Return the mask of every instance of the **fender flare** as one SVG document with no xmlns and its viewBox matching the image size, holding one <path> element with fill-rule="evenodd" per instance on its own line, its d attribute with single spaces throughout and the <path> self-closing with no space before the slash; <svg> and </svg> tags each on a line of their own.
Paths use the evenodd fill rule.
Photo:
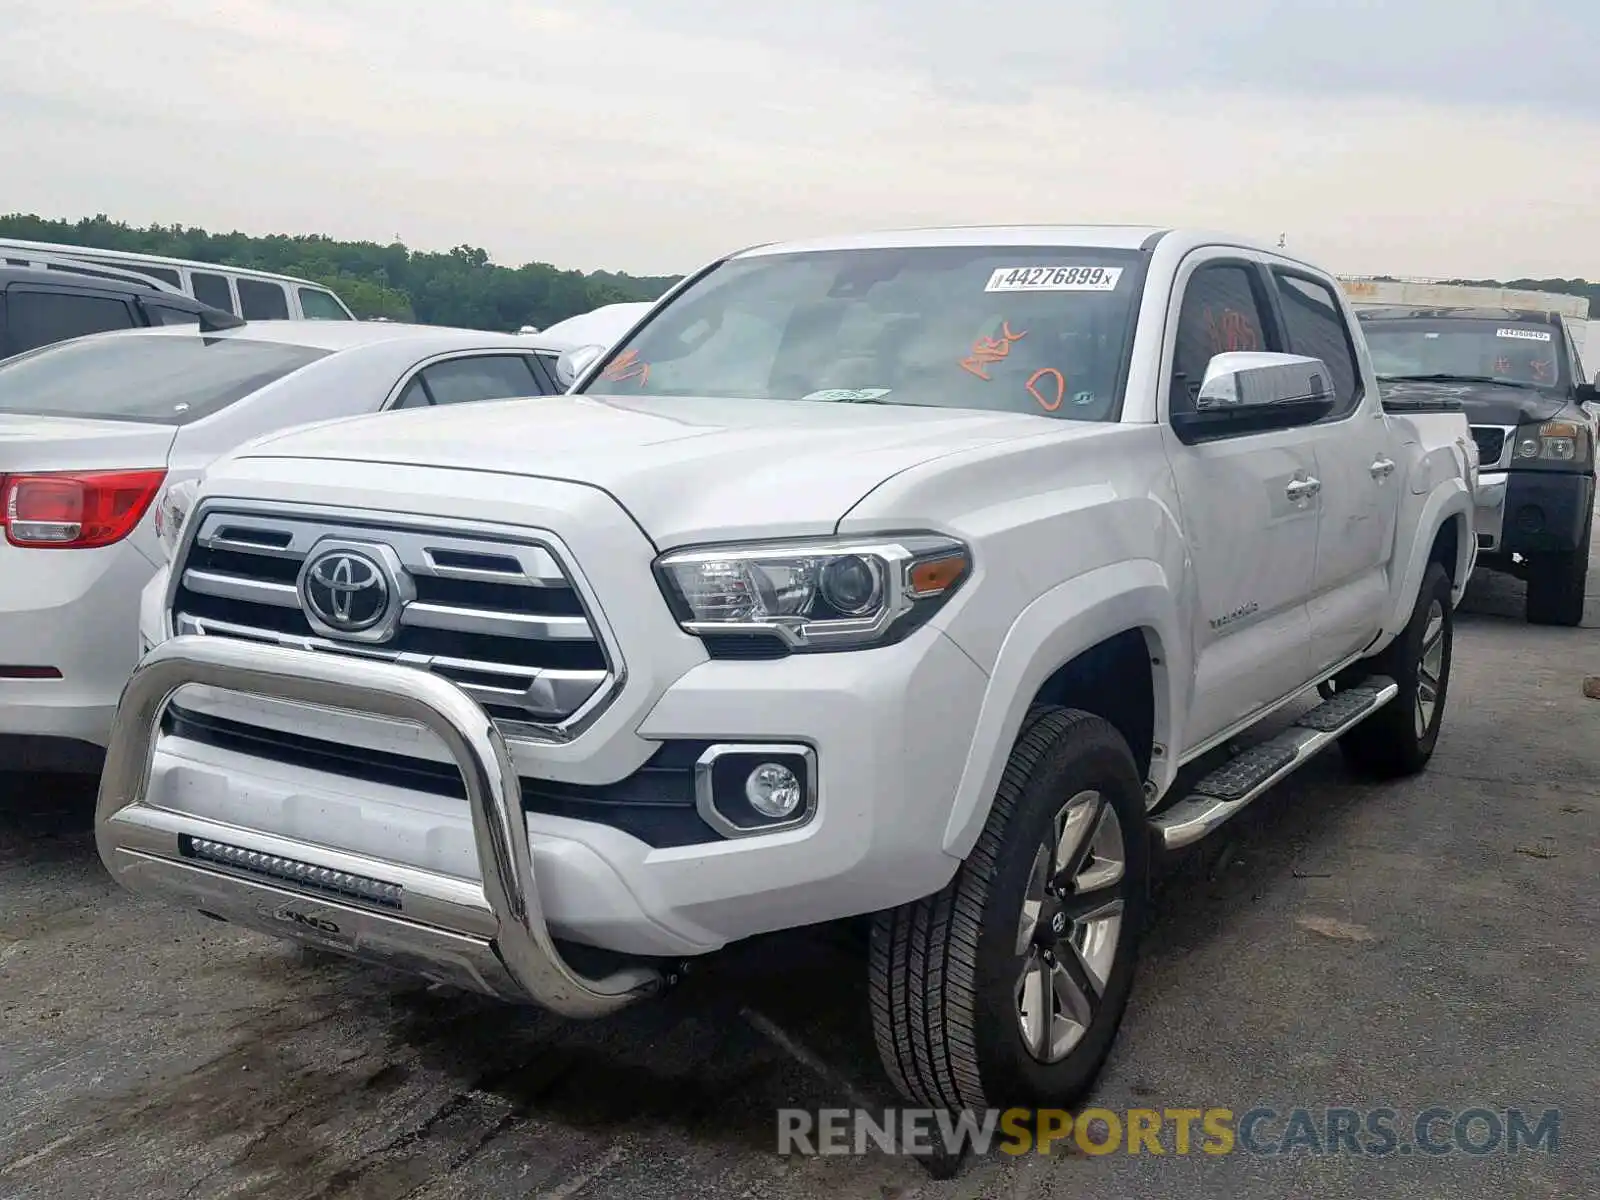
<svg viewBox="0 0 1600 1200">
<path fill-rule="evenodd" d="M 1391 593 L 1389 613 L 1383 627 L 1382 636 L 1385 641 L 1399 635 L 1410 619 L 1434 542 L 1446 523 L 1458 517 L 1462 518 L 1463 530 L 1457 546 L 1457 560 L 1452 571 L 1452 601 L 1459 603 L 1476 556 L 1474 499 L 1465 481 L 1457 479 L 1437 487 L 1427 498 L 1415 523 L 1404 572 L 1399 578 L 1398 585 Z"/>
<path fill-rule="evenodd" d="M 1100 642 L 1130 629 L 1143 628 L 1154 641 L 1150 649 L 1155 660 L 1155 742 L 1167 745 L 1179 720 L 1179 699 L 1175 682 L 1192 678 L 1187 641 L 1179 635 L 1177 599 L 1159 562 L 1136 558 L 1098 568 L 1050 589 L 1025 608 L 1007 631 L 989 679 L 966 760 L 941 843 L 945 852 L 963 860 L 978 840 L 1018 733 L 1039 688 L 1063 665 Z M 1153 765 L 1153 774 L 1170 760 L 1170 754 Z"/>
</svg>

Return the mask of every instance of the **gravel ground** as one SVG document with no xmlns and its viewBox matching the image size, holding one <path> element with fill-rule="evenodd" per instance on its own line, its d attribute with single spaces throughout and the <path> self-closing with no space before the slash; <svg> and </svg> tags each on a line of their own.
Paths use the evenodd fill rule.
<svg viewBox="0 0 1600 1200">
<path fill-rule="evenodd" d="M 571 1025 L 330 960 L 121 894 L 99 868 L 88 827 L 93 795 L 81 781 L 0 775 L 0 1198 L 45 1200 L 211 1198 L 683 1197 L 1118 1197 L 1540 1197 L 1594 1195 L 1600 1172 L 1600 965 L 1596 961 L 1596 868 L 1600 861 L 1600 702 L 1582 698 L 1582 677 L 1600 673 L 1600 636 L 1521 624 L 1517 583 L 1483 576 L 1460 621 L 1450 707 L 1433 767 L 1419 779 L 1385 787 L 1353 784 L 1330 752 L 1165 876 L 1133 1004 L 1093 1102 L 1108 1108 L 1396 1108 L 1403 1142 L 1413 1114 L 1428 1107 L 1563 1110 L 1557 1152 L 1483 1155 L 1113 1155 L 989 1156 L 968 1160 L 953 1181 L 935 1181 L 917 1163 L 885 1155 L 781 1159 L 775 1152 L 777 1107 L 838 1108 L 853 1094 L 888 1102 L 867 1025 L 862 963 L 852 946 L 816 935 L 754 943 L 699 972 L 667 1000 L 598 1024 Z"/>
</svg>

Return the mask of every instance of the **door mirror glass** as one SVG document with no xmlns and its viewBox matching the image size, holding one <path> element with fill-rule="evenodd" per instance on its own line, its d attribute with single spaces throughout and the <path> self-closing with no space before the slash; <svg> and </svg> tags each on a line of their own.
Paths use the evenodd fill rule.
<svg viewBox="0 0 1600 1200">
<path fill-rule="evenodd" d="M 1224 352 L 1211 357 L 1191 411 L 1172 413 L 1173 428 L 1185 442 L 1293 427 L 1318 421 L 1333 411 L 1336 404 L 1332 374 L 1322 359 L 1292 354 L 1264 352 Z"/>
<path fill-rule="evenodd" d="M 578 378 L 604 354 L 606 347 L 599 345 L 586 345 L 562 352 L 556 363 L 556 381 L 562 389 L 570 389 Z"/>
</svg>

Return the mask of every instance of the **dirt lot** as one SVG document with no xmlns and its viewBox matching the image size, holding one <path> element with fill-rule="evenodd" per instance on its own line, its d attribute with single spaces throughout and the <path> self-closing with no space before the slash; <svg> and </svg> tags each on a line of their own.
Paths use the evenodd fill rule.
<svg viewBox="0 0 1600 1200">
<path fill-rule="evenodd" d="M 92 850 L 89 788 L 63 780 L 0 775 L 0 1197 L 49 1200 L 241 1197 L 499 1200 L 512 1197 L 1044 1197 L 1546 1197 L 1594 1195 L 1600 1154 L 1600 881 L 1600 702 L 1582 698 L 1582 676 L 1600 674 L 1600 634 L 1529 628 L 1516 619 L 1518 586 L 1489 576 L 1476 586 L 1459 628 L 1450 709 L 1433 768 L 1421 779 L 1387 788 L 1352 784 L 1329 753 L 1167 876 L 1122 1040 L 1094 1099 L 1104 1107 L 1395 1108 L 1405 1123 L 1423 1108 L 1563 1110 L 1555 1153 L 1365 1157 L 1347 1154 L 991 1157 L 968 1162 L 956 1180 L 936 1183 L 915 1163 L 886 1156 L 780 1159 L 775 1153 L 777 1107 L 841 1107 L 852 1091 L 887 1100 L 867 1026 L 862 964 L 845 945 L 792 936 L 749 947 L 695 976 L 665 1003 L 578 1027 L 335 962 L 315 961 L 269 940 L 125 896 L 108 882 Z M 770 1036 L 775 1025 L 808 1054 L 809 1066 Z"/>
</svg>

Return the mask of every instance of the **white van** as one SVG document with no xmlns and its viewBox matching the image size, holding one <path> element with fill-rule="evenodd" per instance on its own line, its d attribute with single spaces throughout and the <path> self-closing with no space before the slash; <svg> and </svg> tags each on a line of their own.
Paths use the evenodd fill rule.
<svg viewBox="0 0 1600 1200">
<path fill-rule="evenodd" d="M 63 269 L 63 260 L 71 260 L 88 266 L 135 272 L 176 289 L 209 306 L 228 311 L 247 320 L 293 319 L 354 320 L 354 315 L 333 291 L 306 279 L 250 269 L 153 255 L 69 245 L 0 238 L 0 264 Z"/>
</svg>

